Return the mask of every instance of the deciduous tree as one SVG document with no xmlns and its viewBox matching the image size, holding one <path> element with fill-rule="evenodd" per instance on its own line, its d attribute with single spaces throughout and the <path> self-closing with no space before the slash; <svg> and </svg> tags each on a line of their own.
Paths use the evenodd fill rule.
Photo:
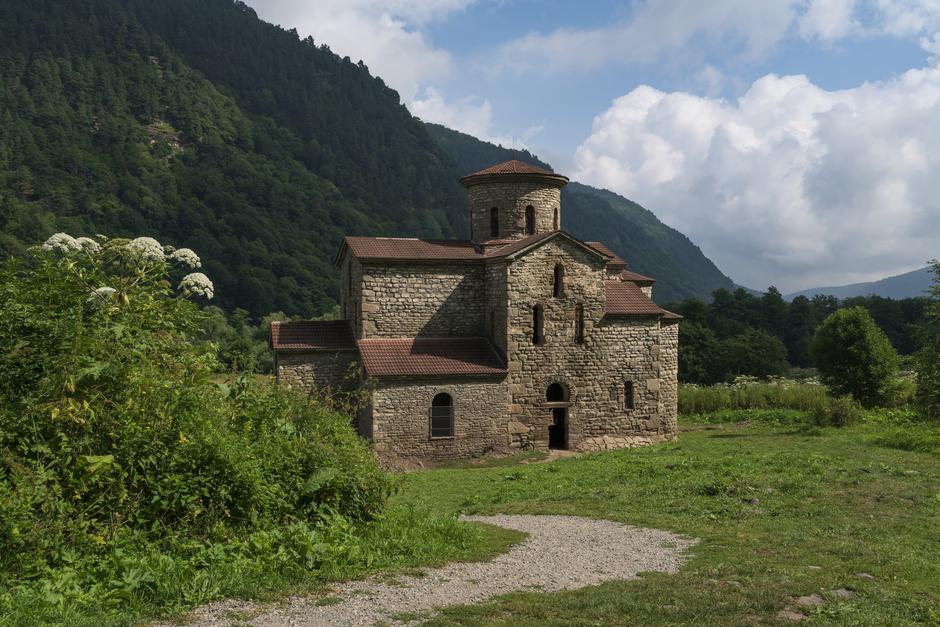
<svg viewBox="0 0 940 627">
<path fill-rule="evenodd" d="M 839 396 L 852 395 L 865 406 L 875 406 L 886 401 L 897 371 L 898 359 L 897 353 L 882 330 L 877 326 L 867 310 L 861 307 L 840 310 L 827 318 L 819 327 L 810 346 L 810 352 L 819 371 L 821 380 L 829 387 L 831 392 Z"/>
</svg>

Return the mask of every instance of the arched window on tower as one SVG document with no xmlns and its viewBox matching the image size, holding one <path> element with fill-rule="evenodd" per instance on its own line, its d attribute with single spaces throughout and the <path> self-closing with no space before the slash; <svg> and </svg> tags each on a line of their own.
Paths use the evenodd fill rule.
<svg viewBox="0 0 940 627">
<path fill-rule="evenodd" d="M 553 297 L 558 298 L 564 298 L 564 279 L 565 273 L 563 264 L 555 264 L 554 270 L 553 287 Z"/>
<path fill-rule="evenodd" d="M 557 206 L 555 209 L 554 207 L 553 222 L 553 230 L 559 230 L 560 227 L 559 222 L 559 210 Z"/>
<path fill-rule="evenodd" d="M 533 322 L 532 339 L 534 345 L 540 345 L 544 344 L 544 330 L 543 309 L 541 305 L 535 304 L 532 311 L 533 315 Z"/>
<path fill-rule="evenodd" d="M 495 238 L 499 236 L 499 211 L 497 207 L 492 207 L 490 211 L 490 236 Z"/>
<path fill-rule="evenodd" d="M 525 214 L 525 231 L 527 235 L 531 235 L 535 234 L 535 210 L 533 206 L 530 205 L 526 207 Z"/>
</svg>

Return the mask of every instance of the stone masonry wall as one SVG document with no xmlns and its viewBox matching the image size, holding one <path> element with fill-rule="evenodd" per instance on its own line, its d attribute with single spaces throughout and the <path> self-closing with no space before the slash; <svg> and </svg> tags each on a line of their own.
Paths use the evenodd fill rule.
<svg viewBox="0 0 940 627">
<path fill-rule="evenodd" d="M 358 353 L 354 351 L 345 351 L 333 352 L 325 351 L 323 352 L 297 353 L 284 353 L 277 356 L 277 369 L 276 373 L 278 382 L 316 394 L 329 396 L 336 392 L 345 392 L 355 389 L 359 383 L 357 366 L 358 362 Z"/>
<path fill-rule="evenodd" d="M 671 432 L 662 428 L 661 357 L 659 320 L 653 317 L 613 319 L 604 317 L 604 262 L 570 242 L 553 240 L 513 262 L 509 269 L 509 320 L 508 341 L 510 412 L 514 446 L 544 448 L 548 446 L 548 428 L 552 420 L 551 410 L 545 405 L 547 387 L 556 381 L 568 389 L 571 404 L 568 410 L 568 445 L 570 449 L 591 450 L 640 445 L 673 437 Z M 545 343 L 540 346 L 532 343 L 533 306 L 537 303 L 543 306 Z M 556 299 L 551 295 L 555 263 L 562 263 L 565 268 L 564 296 Z M 575 307 L 579 302 L 584 306 L 584 344 L 575 343 Z M 634 382 L 635 409 L 625 409 L 624 397 L 626 380 Z"/>
<path fill-rule="evenodd" d="M 660 434 L 673 436 L 678 432 L 677 417 L 678 364 L 679 330 L 679 321 L 662 321 L 660 328 L 660 377 L 661 381 L 660 394 Z"/>
<path fill-rule="evenodd" d="M 441 263 L 437 264 L 413 264 L 363 265 L 361 277 L 361 338 L 383 337 L 484 336 L 484 268 L 481 264 Z"/>
<path fill-rule="evenodd" d="M 380 380 L 375 382 L 372 397 L 372 437 L 375 450 L 382 456 L 438 460 L 469 457 L 508 450 L 507 384 L 505 379 L 454 379 L 439 379 Z M 430 410 L 433 397 L 442 392 L 450 394 L 454 403 L 454 438 L 430 438 Z"/>
<path fill-rule="evenodd" d="M 490 213 L 492 206 L 499 210 L 499 239 L 518 239 L 526 236 L 525 227 L 525 208 L 530 205 L 535 209 L 535 233 L 555 231 L 554 218 L 556 208 L 559 213 L 558 217 L 560 225 L 560 188 L 539 183 L 517 181 L 471 186 L 468 191 L 470 207 L 471 239 L 478 242 L 493 238 L 491 234 Z"/>
<path fill-rule="evenodd" d="M 485 299 L 486 309 L 484 319 L 484 326 L 485 334 L 505 359 L 507 351 L 507 328 L 508 324 L 507 311 L 507 276 L 508 262 L 494 262 L 486 265 L 485 272 Z"/>
</svg>

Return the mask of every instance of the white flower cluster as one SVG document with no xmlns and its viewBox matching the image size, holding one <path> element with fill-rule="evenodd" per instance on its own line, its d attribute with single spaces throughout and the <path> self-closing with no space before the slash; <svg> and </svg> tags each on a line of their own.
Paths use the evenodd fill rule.
<svg viewBox="0 0 940 627">
<path fill-rule="evenodd" d="M 169 256 L 170 260 L 178 263 L 192 269 L 196 269 L 201 267 L 201 261 L 198 255 L 192 250 L 188 248 L 181 248 L 172 252 Z"/>
<path fill-rule="evenodd" d="M 95 307 L 98 307 L 113 301 L 117 292 L 117 290 L 113 288 L 104 286 L 93 290 L 87 301 L 87 302 Z"/>
<path fill-rule="evenodd" d="M 156 239 L 149 237 L 139 237 L 132 240 L 127 244 L 127 248 L 142 260 L 148 262 L 161 262 L 165 260 L 165 256 L 163 247 Z"/>
<path fill-rule="evenodd" d="M 41 248 L 46 251 L 57 252 L 65 255 L 82 250 L 82 245 L 73 237 L 65 233 L 60 232 L 52 235 L 42 244 Z"/>
<path fill-rule="evenodd" d="M 86 237 L 80 237 L 75 239 L 75 240 L 85 252 L 93 254 L 100 252 L 101 248 L 99 244 L 93 239 Z"/>
<path fill-rule="evenodd" d="M 179 285 L 179 289 L 184 295 L 188 296 L 195 295 L 204 297 L 207 299 L 212 299 L 214 295 L 214 286 L 211 280 L 203 273 L 192 273 L 184 276 Z"/>
<path fill-rule="evenodd" d="M 56 252 L 65 255 L 77 252 L 82 251 L 94 254 L 100 251 L 100 245 L 93 239 L 86 237 L 81 237 L 75 238 L 68 234 L 61 232 L 52 235 L 41 245 L 41 249 L 50 252 Z"/>
</svg>

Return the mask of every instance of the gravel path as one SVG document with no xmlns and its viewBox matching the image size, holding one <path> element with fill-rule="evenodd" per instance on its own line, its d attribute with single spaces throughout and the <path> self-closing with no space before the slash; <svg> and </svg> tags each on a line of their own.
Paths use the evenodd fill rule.
<svg viewBox="0 0 940 627">
<path fill-rule="evenodd" d="M 438 607 L 474 603 L 519 590 L 555 591 L 596 585 L 606 581 L 630 579 L 645 571 L 675 572 L 686 560 L 685 552 L 695 541 L 665 531 L 632 527 L 609 521 L 567 516 L 498 515 L 494 516 L 470 516 L 465 518 L 529 533 L 526 540 L 489 562 L 457 563 L 425 571 L 424 577 L 396 576 L 392 582 L 371 579 L 341 583 L 334 586 L 330 595 L 342 600 L 334 604 L 317 606 L 317 598 L 295 597 L 277 606 L 261 606 L 247 602 L 228 600 L 204 606 L 190 614 L 188 624 L 207 625 L 249 624 L 271 626 L 371 625 L 380 621 L 396 624 L 394 616 L 409 613 L 426 617 Z"/>
</svg>

